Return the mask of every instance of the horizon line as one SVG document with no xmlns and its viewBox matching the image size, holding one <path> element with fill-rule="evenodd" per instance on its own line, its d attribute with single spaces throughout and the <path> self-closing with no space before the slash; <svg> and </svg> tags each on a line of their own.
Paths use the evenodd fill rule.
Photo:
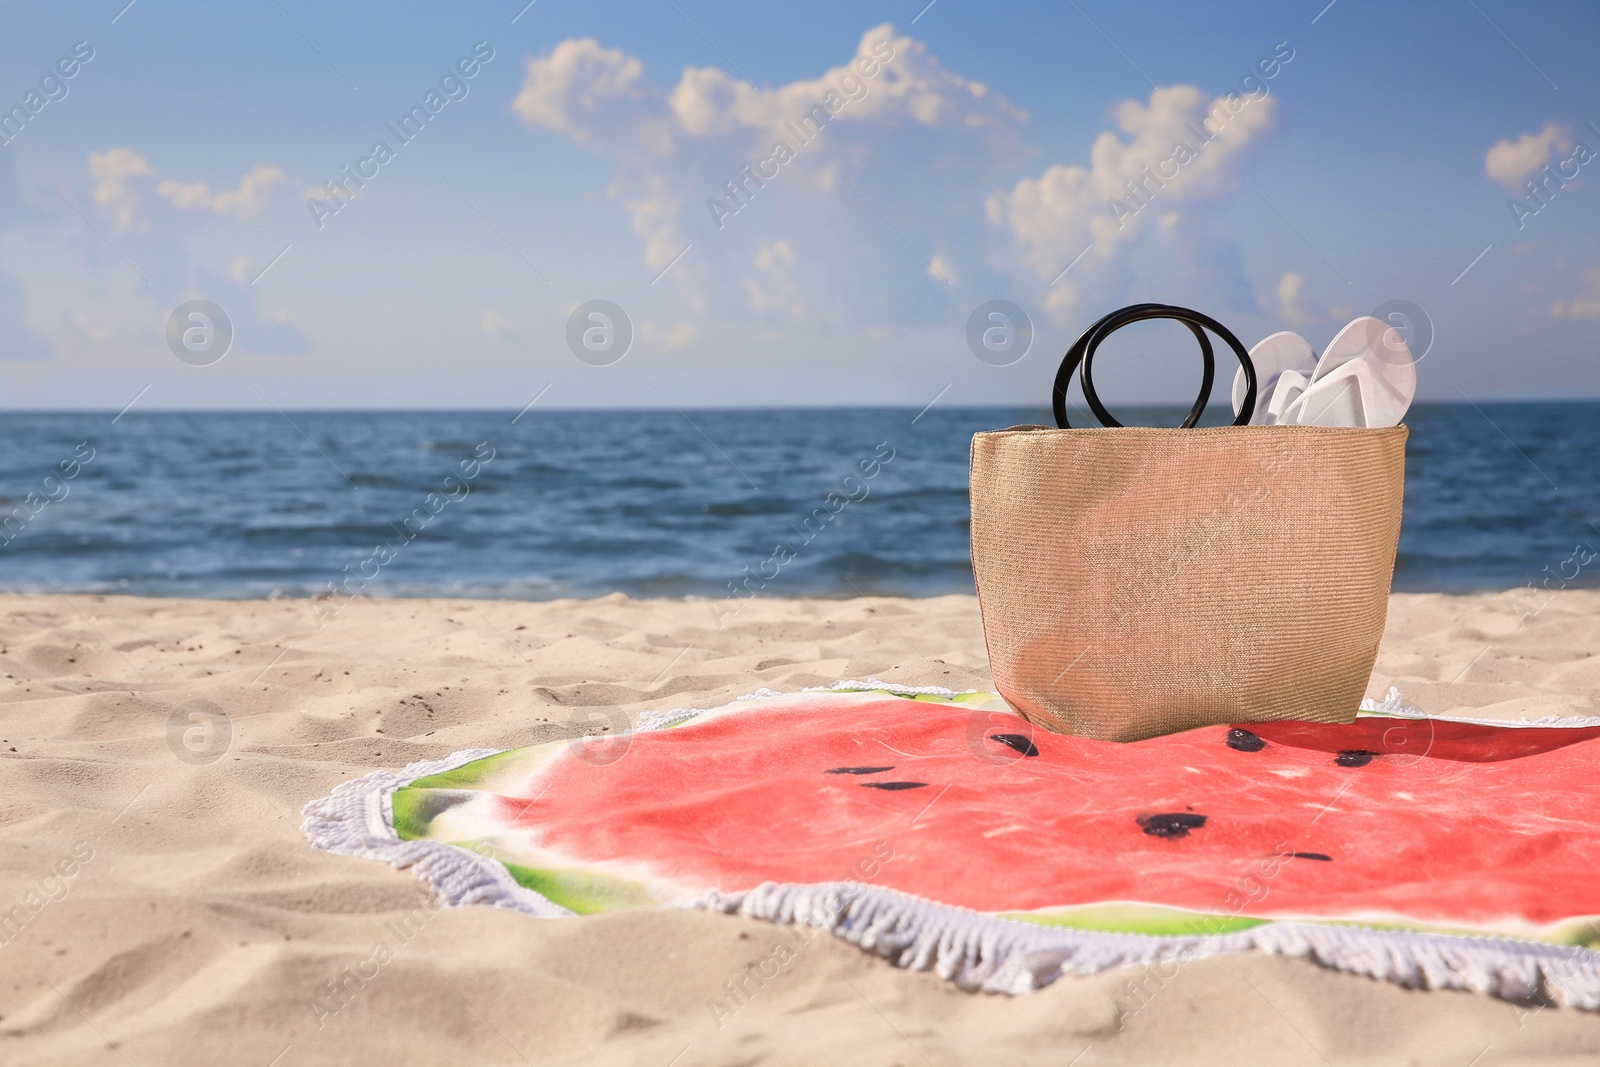
<svg viewBox="0 0 1600 1067">
<path fill-rule="evenodd" d="M 315 407 L 150 407 L 124 411 L 121 416 L 193 414 L 203 415 L 268 414 L 283 411 L 312 414 L 457 413 L 500 414 L 517 411 L 511 407 L 466 405 L 441 407 L 396 405 L 364 407 L 319 406 Z M 623 406 L 592 405 L 540 406 L 540 412 L 604 412 L 621 413 L 691 411 L 695 412 L 920 410 L 926 406 L 914 402 L 867 404 L 711 404 L 693 406 L 645 405 Z M 1475 399 L 1463 394 L 1461 399 L 1417 400 L 1410 409 L 1494 405 L 1576 405 L 1600 403 L 1600 395 L 1576 397 L 1530 397 Z M 0 407 L 0 415 L 100 415 L 119 411 L 113 407 L 52 408 Z M 999 402 L 942 405 L 943 411 L 1050 410 L 1047 403 Z M 1187 410 L 1190 405 L 1180 402 L 1119 403 L 1126 410 Z M 1212 404 L 1206 410 L 1227 408 L 1227 404 Z"/>
</svg>

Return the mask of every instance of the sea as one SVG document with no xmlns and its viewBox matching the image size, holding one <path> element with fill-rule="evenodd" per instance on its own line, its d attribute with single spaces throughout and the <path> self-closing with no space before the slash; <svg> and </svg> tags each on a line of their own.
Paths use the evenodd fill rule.
<svg viewBox="0 0 1600 1067">
<path fill-rule="evenodd" d="M 10 413 L 0 419 L 0 590 L 216 598 L 300 597 L 339 590 L 343 595 L 550 599 L 622 592 L 635 597 L 725 597 L 736 589 L 783 597 L 971 593 L 967 484 L 969 442 L 974 432 L 1051 420 L 1047 410 L 935 407 L 785 410 L 252 412 L 224 413 Z M 1397 591 L 1453 591 L 1600 586 L 1600 402 L 1419 405 L 1411 410 L 1403 522 L 1394 580 Z M 1175 425 L 1183 412 L 1163 407 L 1118 413 L 1126 424 Z"/>
</svg>

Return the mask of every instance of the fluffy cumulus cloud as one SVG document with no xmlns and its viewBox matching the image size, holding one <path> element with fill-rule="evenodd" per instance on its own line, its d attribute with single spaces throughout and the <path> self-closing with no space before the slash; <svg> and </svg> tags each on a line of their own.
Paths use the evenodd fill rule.
<svg viewBox="0 0 1600 1067">
<path fill-rule="evenodd" d="M 1303 302 L 1305 278 L 1298 273 L 1290 271 L 1283 274 L 1276 285 L 1271 300 L 1261 301 L 1264 307 L 1290 326 L 1299 326 L 1307 322 L 1310 316 L 1306 310 Z"/>
<path fill-rule="evenodd" d="M 644 81 L 642 62 L 617 50 L 606 49 L 592 38 L 564 40 L 547 57 L 526 62 L 526 80 L 512 107 L 526 121 L 570 136 L 579 143 L 612 146 L 636 132 L 650 112 L 659 111 L 659 91 Z"/>
<path fill-rule="evenodd" d="M 1567 301 L 1556 301 L 1553 305 L 1551 311 L 1552 316 L 1558 318 L 1600 318 L 1600 267 L 1591 267 L 1585 271 L 1580 291 Z"/>
<path fill-rule="evenodd" d="M 1017 258 L 1050 286 L 1046 304 L 1058 313 L 1072 309 L 1086 292 L 1092 292 L 1119 269 L 1126 251 L 1148 225 L 1167 232 L 1183 225 L 1182 205 L 1222 198 L 1234 191 L 1240 160 L 1274 126 L 1275 102 L 1270 96 L 1229 94 L 1213 98 L 1192 85 L 1154 88 L 1147 101 L 1126 100 L 1112 112 L 1117 129 L 1100 132 L 1090 149 L 1087 164 L 1054 164 L 1036 178 L 1023 178 L 1010 190 L 993 194 L 986 203 L 989 219 L 1009 232 Z"/>
<path fill-rule="evenodd" d="M 243 176 L 237 189 L 213 192 L 207 182 L 185 183 L 171 179 L 163 179 L 145 157 L 131 149 L 121 147 L 89 155 L 89 170 L 96 183 L 92 196 L 95 203 L 106 210 L 118 231 L 133 229 L 148 230 L 150 220 L 137 218 L 138 209 L 151 191 L 178 209 L 207 212 L 226 217 L 249 218 L 259 214 L 266 205 L 273 187 L 288 181 L 285 173 L 275 165 L 258 165 Z"/>
<path fill-rule="evenodd" d="M 690 312 L 707 319 L 737 312 L 780 328 L 787 322 L 894 330 L 947 318 L 997 294 L 1045 304 L 1059 322 L 1088 301 L 1121 298 L 1133 281 L 1132 251 L 1146 234 L 1166 247 L 1165 264 L 1241 307 L 1255 307 L 1255 292 L 1231 243 L 1207 232 L 1207 205 L 1234 194 L 1248 153 L 1275 127 L 1276 102 L 1259 81 L 1248 91 L 1212 96 L 1189 84 L 1156 88 L 1147 99 L 1119 102 L 1081 162 L 1057 162 L 1037 170 L 1023 136 L 1028 114 L 989 87 L 946 69 L 924 44 L 885 24 L 866 31 L 843 61 L 813 77 L 766 88 L 717 67 L 685 69 L 672 85 L 658 84 L 637 58 L 592 39 L 573 39 L 528 62 L 514 110 L 528 126 L 567 138 L 613 163 L 608 195 L 629 218 L 641 245 L 645 281 L 660 274 Z"/>
<path fill-rule="evenodd" d="M 1567 153 L 1573 146 L 1571 131 L 1560 124 L 1549 122 L 1537 133 L 1524 133 L 1515 140 L 1503 140 L 1490 147 L 1485 158 L 1485 173 L 1492 180 L 1514 191 L 1519 191 L 1526 180 L 1548 162 L 1556 152 Z"/>
<path fill-rule="evenodd" d="M 563 135 L 615 162 L 609 195 L 629 216 L 650 272 L 667 270 L 697 311 L 736 305 L 758 316 L 796 320 L 817 309 L 870 301 L 869 293 L 898 288 L 902 307 L 930 297 L 956 277 L 961 255 L 981 254 L 985 227 L 978 206 L 1003 170 L 1021 163 L 1020 130 L 1027 115 L 985 86 L 946 70 L 924 45 L 884 25 L 868 30 L 844 62 L 814 77 L 766 89 L 716 68 L 688 68 L 670 88 L 652 81 L 638 59 L 590 39 L 566 40 L 544 56 L 529 60 L 514 110 L 527 124 Z M 830 299 L 809 301 L 805 295 L 823 289 Z"/>
<path fill-rule="evenodd" d="M 64 308 L 60 316 L 65 336 L 90 344 L 137 336 L 141 340 L 149 340 L 149 322 L 161 322 L 170 308 L 185 299 L 203 297 L 220 303 L 233 321 L 237 348 L 264 355 L 298 355 L 310 352 L 310 341 L 283 311 L 264 308 L 265 292 L 253 283 L 268 264 L 237 255 L 222 263 L 208 264 L 197 260 L 192 243 L 199 229 L 222 220 L 244 220 L 259 215 L 289 178 L 280 167 L 260 163 L 242 176 L 235 188 L 215 190 L 206 182 L 185 182 L 163 176 L 145 155 L 129 147 L 115 147 L 88 156 L 89 200 L 118 236 L 118 245 L 137 269 L 145 286 L 133 302 L 140 305 L 140 325 L 108 326 L 76 308 Z M 156 309 L 141 307 L 153 299 Z"/>
<path fill-rule="evenodd" d="M 258 165 L 241 178 L 239 187 L 235 190 L 213 192 L 205 182 L 187 184 L 169 179 L 161 181 L 156 187 L 156 193 L 181 210 L 201 210 L 228 217 L 249 218 L 259 214 L 265 206 L 273 187 L 286 181 L 287 177 L 279 167 L 270 165 Z"/>
<path fill-rule="evenodd" d="M 142 155 L 128 148 L 114 148 L 102 153 L 92 153 L 89 158 L 89 170 L 96 183 L 92 194 L 94 202 L 105 210 L 113 219 L 117 230 L 122 231 L 131 228 L 143 191 L 156 179 L 156 172 Z"/>
</svg>

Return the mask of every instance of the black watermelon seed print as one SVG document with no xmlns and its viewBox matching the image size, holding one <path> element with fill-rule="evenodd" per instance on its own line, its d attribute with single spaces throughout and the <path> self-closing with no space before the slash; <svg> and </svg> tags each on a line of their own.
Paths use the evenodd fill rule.
<svg viewBox="0 0 1600 1067">
<path fill-rule="evenodd" d="M 1031 739 L 1024 735 L 1012 733 L 989 735 L 989 739 L 1000 742 L 1027 757 L 1035 757 L 1039 755 L 1039 751 Z"/>
<path fill-rule="evenodd" d="M 1332 862 L 1332 857 L 1323 853 L 1295 851 L 1287 854 L 1291 858 L 1304 859 L 1327 862 Z"/>
<path fill-rule="evenodd" d="M 880 773 L 895 769 L 891 766 L 856 766 L 852 767 L 841 767 L 829 769 L 823 772 L 829 774 L 841 774 L 862 775 Z"/>
<path fill-rule="evenodd" d="M 1367 750 L 1354 749 L 1340 751 L 1335 759 L 1335 763 L 1342 767 L 1362 767 L 1370 763 L 1379 753 Z"/>
<path fill-rule="evenodd" d="M 904 781 L 892 781 L 890 782 L 867 782 L 861 783 L 861 787 L 893 791 L 898 791 L 925 787 L 927 783 Z"/>
<path fill-rule="evenodd" d="M 1266 742 L 1257 735 L 1247 730 L 1235 727 L 1230 729 L 1227 734 L 1226 743 L 1229 748 L 1243 752 L 1258 752 L 1266 748 Z"/>
<path fill-rule="evenodd" d="M 1146 835 L 1164 838 L 1181 838 L 1187 836 L 1190 830 L 1205 826 L 1208 816 L 1185 812 L 1140 815 L 1136 821 Z"/>
</svg>

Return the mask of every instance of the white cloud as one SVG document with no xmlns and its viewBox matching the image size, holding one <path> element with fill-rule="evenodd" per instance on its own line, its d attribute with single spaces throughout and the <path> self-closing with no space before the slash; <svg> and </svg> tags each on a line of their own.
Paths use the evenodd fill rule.
<svg viewBox="0 0 1600 1067">
<path fill-rule="evenodd" d="M 756 272 L 744 279 L 745 290 L 751 310 L 758 313 L 773 311 L 780 311 L 796 318 L 804 317 L 806 308 L 793 277 L 795 254 L 790 242 L 781 239 L 774 243 L 762 245 L 756 256 Z"/>
<path fill-rule="evenodd" d="M 1276 285 L 1271 301 L 1263 300 L 1262 305 L 1290 326 L 1300 326 L 1310 318 L 1303 304 L 1304 276 L 1291 271 L 1283 274 Z"/>
<path fill-rule="evenodd" d="M 527 61 L 525 82 L 512 107 L 529 123 L 566 134 L 581 144 L 610 143 L 618 132 L 625 134 L 634 128 L 642 107 L 650 110 L 660 94 L 642 80 L 642 62 L 619 51 L 606 49 L 592 38 L 563 40 L 546 58 Z"/>
<path fill-rule="evenodd" d="M 136 312 L 139 322 L 160 321 L 176 302 L 197 296 L 221 303 L 233 320 L 236 347 L 260 355 L 303 355 L 311 350 L 310 339 L 281 311 L 269 313 L 260 307 L 262 295 L 253 288 L 251 261 L 243 256 L 198 259 L 189 245 L 203 216 L 241 219 L 255 216 L 265 207 L 274 188 L 287 182 L 287 177 L 278 166 L 262 164 L 243 175 L 236 189 L 214 191 L 205 183 L 184 183 L 167 179 L 140 153 L 124 146 L 89 155 L 88 169 L 95 183 L 90 198 L 113 219 L 114 230 L 130 234 L 127 253 L 152 288 L 133 299 L 136 306 L 151 298 L 162 311 L 154 319 L 146 306 Z M 93 341 L 97 333 L 80 325 L 87 320 L 73 307 L 60 318 L 69 337 Z M 171 209 L 164 218 L 153 218 L 152 205 L 164 202 Z M 114 323 L 109 328 L 121 333 L 148 328 Z"/>
<path fill-rule="evenodd" d="M 832 94 L 844 104 L 835 112 L 856 121 L 908 122 L 930 128 L 953 125 L 980 126 L 1024 120 L 1027 114 L 981 84 L 944 70 L 923 44 L 905 36 L 895 37 L 892 24 L 884 24 L 865 32 L 852 59 L 815 79 L 798 81 L 766 91 L 714 68 L 686 70 L 669 101 L 681 128 L 694 136 L 723 134 L 746 128 L 761 131 L 777 130 L 784 123 L 797 121 Z"/>
<path fill-rule="evenodd" d="M 731 309 L 796 317 L 825 304 L 834 316 L 865 305 L 886 286 L 928 293 L 928 259 L 956 221 L 980 258 L 987 234 L 972 210 L 993 187 L 992 175 L 1021 164 L 1020 128 L 1027 115 L 987 87 L 946 70 L 920 43 L 883 24 L 864 33 L 847 61 L 813 77 L 765 89 L 717 68 L 687 68 L 669 90 L 651 83 L 638 59 L 589 39 L 563 41 L 546 55 L 530 61 L 513 108 L 531 126 L 559 133 L 615 162 L 608 194 L 630 217 L 649 273 L 661 271 L 692 243 L 694 251 L 667 276 L 698 314 Z M 803 299 L 790 274 L 794 259 L 824 264 Z"/>
<path fill-rule="evenodd" d="M 234 347 L 253 355 L 292 355 L 310 351 L 310 340 L 284 313 L 262 308 L 270 286 L 252 287 L 249 283 L 261 267 L 238 253 L 244 242 L 227 233 L 201 233 L 229 225 L 216 219 L 216 205 L 180 211 L 155 191 L 162 176 L 142 154 L 126 146 L 88 155 L 85 171 L 65 183 L 66 200 L 46 199 L 44 210 L 34 209 L 16 195 L 10 169 L 0 162 L 0 217 L 9 220 L 0 237 L 0 359 L 58 357 L 77 374 L 87 366 L 111 368 L 113 379 L 133 360 L 151 352 L 168 361 L 162 326 L 175 306 L 186 299 L 203 298 L 220 303 L 234 323 Z M 116 234 L 116 256 L 89 235 L 88 225 Z M 222 200 L 222 210 L 232 215 L 245 209 L 253 183 L 243 182 L 244 199 Z M 26 275 L 12 276 L 6 265 L 26 263 Z M 70 204 L 80 204 L 93 221 L 87 225 Z"/>
<path fill-rule="evenodd" d="M 480 327 L 484 333 L 492 339 L 509 342 L 517 341 L 518 336 L 512 328 L 510 322 L 495 310 L 486 308 L 480 319 Z"/>
<path fill-rule="evenodd" d="M 846 60 L 814 76 L 767 88 L 717 68 L 687 68 L 671 86 L 658 86 L 637 58 L 592 39 L 567 40 L 529 62 L 513 108 L 530 127 L 559 134 L 614 164 L 607 195 L 628 217 L 640 242 L 646 281 L 673 265 L 657 289 L 697 316 L 808 319 L 817 330 L 874 324 L 907 329 L 952 302 L 968 307 L 1003 292 L 1044 303 L 1059 321 L 1083 299 L 1113 300 L 1132 278 L 1131 252 L 1145 232 L 1166 242 L 1168 267 L 1248 308 L 1256 299 L 1231 242 L 1208 234 L 1206 204 L 1233 195 L 1242 161 L 1275 125 L 1276 100 L 1263 94 L 1212 96 L 1189 84 L 1156 88 L 1147 99 L 1121 101 L 1079 165 L 1059 163 L 1017 180 L 1030 155 L 1021 138 L 1027 114 L 990 88 L 946 69 L 924 44 L 884 24 L 863 33 Z M 1063 268 L 1087 249 L 1090 253 L 1055 286 Z"/>
<path fill-rule="evenodd" d="M 1580 291 L 1568 302 L 1555 301 L 1551 309 L 1551 316 L 1557 318 L 1567 317 L 1574 318 L 1600 318 L 1600 267 L 1591 267 L 1585 271 Z"/>
<path fill-rule="evenodd" d="M 203 182 L 187 184 L 170 179 L 161 181 L 156 188 L 156 192 L 180 210 L 201 210 L 228 217 L 247 218 L 257 215 L 265 206 L 273 186 L 287 181 L 287 175 L 276 165 L 258 165 L 241 178 L 240 185 L 236 190 L 213 193 L 208 184 Z"/>
<path fill-rule="evenodd" d="M 92 153 L 89 158 L 89 169 L 97 183 L 92 195 L 95 203 L 107 209 L 114 221 L 116 230 L 123 231 L 130 227 L 140 198 L 135 179 L 154 178 L 156 173 L 144 157 L 130 149 L 114 148 L 104 153 Z"/>
<path fill-rule="evenodd" d="M 92 200 L 111 214 L 117 231 L 125 231 L 132 227 L 142 231 L 149 228 L 147 220 L 134 227 L 136 210 L 153 182 L 155 192 L 177 209 L 204 211 L 227 217 L 248 218 L 258 214 L 264 207 L 274 186 L 288 181 L 285 173 L 275 165 L 258 165 L 242 177 L 238 189 L 213 193 L 207 183 L 184 183 L 171 179 L 159 180 L 159 172 L 139 153 L 129 148 L 114 148 L 102 153 L 92 153 L 89 158 L 89 169 L 96 182 Z"/>
<path fill-rule="evenodd" d="M 1070 310 L 1084 292 L 1112 271 L 1138 234 L 1147 206 L 1162 211 L 1162 230 L 1172 229 L 1180 220 L 1167 221 L 1171 206 L 1219 198 L 1232 190 L 1238 164 L 1246 150 L 1274 126 L 1275 100 L 1234 94 L 1211 98 L 1194 86 L 1179 85 L 1153 89 L 1147 102 L 1126 100 L 1113 111 L 1119 132 L 1103 131 L 1090 148 L 1088 165 L 1053 164 L 1037 178 L 1024 178 L 1010 192 L 995 193 L 987 203 L 989 219 L 1009 232 L 1016 253 L 1040 280 L 1052 281 L 1083 252 L 1089 250 L 1070 276 L 1052 285 L 1045 304 L 1059 314 Z"/>
<path fill-rule="evenodd" d="M 1525 133 L 1515 140 L 1503 140 L 1490 147 L 1485 158 L 1485 172 L 1490 179 L 1505 186 L 1515 192 L 1520 191 L 1525 180 L 1547 163 L 1556 150 L 1563 152 L 1569 151 L 1573 145 L 1570 129 L 1550 121 L 1537 133 Z"/>
</svg>

